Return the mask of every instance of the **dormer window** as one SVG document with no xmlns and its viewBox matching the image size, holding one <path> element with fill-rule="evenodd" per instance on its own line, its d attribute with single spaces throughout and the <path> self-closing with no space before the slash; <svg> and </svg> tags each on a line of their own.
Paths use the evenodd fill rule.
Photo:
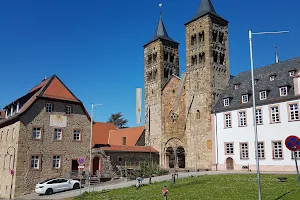
<svg viewBox="0 0 300 200">
<path fill-rule="evenodd" d="M 260 100 L 264 100 L 267 99 L 267 91 L 263 91 L 259 92 L 259 94 Z"/>
<path fill-rule="evenodd" d="M 224 101 L 224 106 L 229 106 L 229 98 L 225 98 Z"/>
<path fill-rule="evenodd" d="M 254 79 L 254 84 L 256 85 L 258 81 L 258 79 Z"/>
<path fill-rule="evenodd" d="M 271 75 L 270 77 L 270 81 L 274 81 L 275 79 L 275 75 Z"/>
<path fill-rule="evenodd" d="M 281 87 L 279 88 L 280 96 L 287 96 L 287 86 L 283 87 Z"/>
<path fill-rule="evenodd" d="M 248 94 L 244 94 L 246 95 L 242 95 L 242 103 L 248 103 Z"/>
<path fill-rule="evenodd" d="M 295 72 L 294 70 L 290 71 L 289 72 L 289 76 L 294 76 Z"/>
<path fill-rule="evenodd" d="M 235 84 L 234 87 L 236 89 L 240 88 L 239 87 L 239 84 Z"/>
</svg>

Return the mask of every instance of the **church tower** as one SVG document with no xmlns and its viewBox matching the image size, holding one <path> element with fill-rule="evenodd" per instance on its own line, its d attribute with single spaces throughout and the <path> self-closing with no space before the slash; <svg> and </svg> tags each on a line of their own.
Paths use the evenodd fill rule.
<svg viewBox="0 0 300 200">
<path fill-rule="evenodd" d="M 196 14 L 189 22 L 185 24 L 186 28 L 186 70 L 187 74 L 186 87 L 186 109 L 190 108 L 186 113 L 188 119 L 186 133 L 190 149 L 187 149 L 187 165 L 193 168 L 202 169 L 212 169 L 212 148 L 211 127 L 213 126 L 211 118 L 212 109 L 217 99 L 226 87 L 230 77 L 229 68 L 228 43 L 228 22 L 216 13 L 213 5 L 210 0 L 202 0 Z"/>
<path fill-rule="evenodd" d="M 150 41 L 144 45 L 144 70 L 145 104 L 145 133 L 146 137 L 145 139 L 146 145 L 150 145 L 149 140 L 153 147 L 159 151 L 161 151 L 161 142 L 160 142 L 163 131 L 162 122 L 162 98 L 161 91 L 164 85 L 170 77 L 174 74 L 178 76 L 179 74 L 179 63 L 178 48 L 179 44 L 169 37 L 163 22 L 162 18 L 162 14 L 160 14 L 160 18 L 154 35 L 151 41 Z M 150 130 L 150 141 L 149 138 L 149 128 Z"/>
</svg>

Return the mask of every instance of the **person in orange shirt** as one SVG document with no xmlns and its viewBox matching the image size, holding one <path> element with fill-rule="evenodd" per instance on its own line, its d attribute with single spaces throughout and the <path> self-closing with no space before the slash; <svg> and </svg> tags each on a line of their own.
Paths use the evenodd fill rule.
<svg viewBox="0 0 300 200">
<path fill-rule="evenodd" d="M 167 186 L 164 186 L 163 190 L 162 188 L 162 193 L 164 197 L 164 200 L 167 200 L 168 192 Z"/>
</svg>

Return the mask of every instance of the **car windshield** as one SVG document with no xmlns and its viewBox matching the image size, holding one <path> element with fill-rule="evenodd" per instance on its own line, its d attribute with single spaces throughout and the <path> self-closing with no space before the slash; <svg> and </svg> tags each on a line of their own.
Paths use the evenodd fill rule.
<svg viewBox="0 0 300 200">
<path fill-rule="evenodd" d="M 48 179 L 41 182 L 38 184 L 43 184 L 51 180 L 53 180 L 53 177 L 52 179 Z"/>
</svg>

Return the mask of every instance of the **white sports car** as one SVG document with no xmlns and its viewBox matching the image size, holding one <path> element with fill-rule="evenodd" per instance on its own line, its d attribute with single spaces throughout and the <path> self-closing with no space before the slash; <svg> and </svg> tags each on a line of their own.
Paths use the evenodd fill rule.
<svg viewBox="0 0 300 200">
<path fill-rule="evenodd" d="M 76 180 L 70 180 L 62 178 L 56 178 L 52 179 L 49 179 L 44 181 L 37 184 L 35 188 L 35 192 L 38 194 L 45 194 L 50 195 L 54 193 L 68 190 L 75 189 L 79 189 L 81 186 L 80 182 Z"/>
</svg>

